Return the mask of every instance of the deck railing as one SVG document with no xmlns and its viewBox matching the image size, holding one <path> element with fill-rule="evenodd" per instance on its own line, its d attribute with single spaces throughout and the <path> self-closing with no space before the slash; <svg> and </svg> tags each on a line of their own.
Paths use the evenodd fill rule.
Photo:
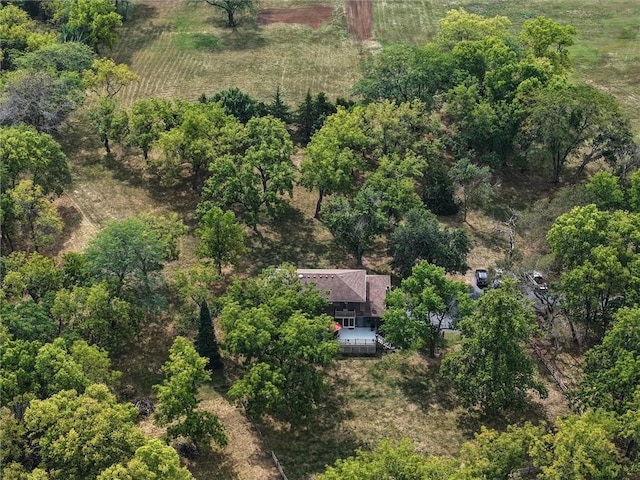
<svg viewBox="0 0 640 480">
<path fill-rule="evenodd" d="M 335 310 L 334 316 L 336 319 L 345 318 L 355 318 L 356 316 L 356 310 Z"/>
</svg>

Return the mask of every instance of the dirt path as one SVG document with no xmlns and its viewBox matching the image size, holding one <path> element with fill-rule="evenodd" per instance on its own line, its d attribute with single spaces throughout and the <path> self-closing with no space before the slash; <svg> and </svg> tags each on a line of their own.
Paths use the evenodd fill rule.
<svg viewBox="0 0 640 480">
<path fill-rule="evenodd" d="M 225 428 L 229 442 L 224 451 L 232 461 L 232 468 L 235 478 L 243 480 L 276 480 L 280 478 L 279 474 L 271 459 L 270 454 L 266 450 L 264 444 L 251 424 L 238 408 L 231 404 L 223 397 L 212 390 L 202 388 L 203 399 L 200 407 L 216 414 Z"/>
</svg>

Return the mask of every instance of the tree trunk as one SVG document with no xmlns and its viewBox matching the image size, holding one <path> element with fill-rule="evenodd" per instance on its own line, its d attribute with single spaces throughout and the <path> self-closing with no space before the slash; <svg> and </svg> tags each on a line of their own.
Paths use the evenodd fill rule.
<svg viewBox="0 0 640 480">
<path fill-rule="evenodd" d="M 234 26 L 235 28 L 236 24 L 234 17 L 234 11 L 230 8 L 226 10 L 228 18 L 228 26 L 233 28 Z"/>
<path fill-rule="evenodd" d="M 356 253 L 356 267 L 362 267 L 363 265 L 362 260 L 363 252 L 361 248 L 359 246 L 356 250 L 355 255 Z"/>
<path fill-rule="evenodd" d="M 319 219 L 320 217 L 321 208 L 324 194 L 324 192 L 321 188 L 319 191 L 319 195 L 318 200 L 316 206 L 314 217 L 315 219 Z"/>
</svg>

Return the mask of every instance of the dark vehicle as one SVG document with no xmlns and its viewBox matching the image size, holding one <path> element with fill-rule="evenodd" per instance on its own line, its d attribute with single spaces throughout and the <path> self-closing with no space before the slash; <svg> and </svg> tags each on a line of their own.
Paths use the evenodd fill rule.
<svg viewBox="0 0 640 480">
<path fill-rule="evenodd" d="M 476 269 L 475 272 L 475 276 L 476 286 L 480 288 L 484 288 L 488 286 L 488 274 L 487 270 L 483 269 Z"/>
</svg>

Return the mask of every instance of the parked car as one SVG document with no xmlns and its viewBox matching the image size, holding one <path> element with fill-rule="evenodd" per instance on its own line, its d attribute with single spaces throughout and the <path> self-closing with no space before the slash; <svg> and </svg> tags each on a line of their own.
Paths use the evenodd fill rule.
<svg viewBox="0 0 640 480">
<path fill-rule="evenodd" d="M 487 270 L 483 269 L 476 269 L 475 272 L 475 278 L 476 286 L 479 288 L 484 288 L 488 286 L 488 274 Z"/>
<path fill-rule="evenodd" d="M 539 272 L 533 271 L 528 277 L 531 283 L 536 290 L 541 291 L 547 291 L 548 288 L 546 280 L 543 275 Z"/>
</svg>

